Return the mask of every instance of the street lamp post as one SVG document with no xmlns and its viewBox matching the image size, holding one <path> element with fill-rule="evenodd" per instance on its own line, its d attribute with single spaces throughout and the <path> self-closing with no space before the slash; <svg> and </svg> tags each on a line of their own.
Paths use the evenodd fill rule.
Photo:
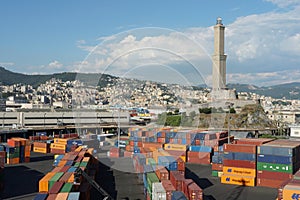
<svg viewBox="0 0 300 200">
<path fill-rule="evenodd" d="M 64 118 L 63 120 L 64 115 L 64 111 L 62 114 L 62 125 L 64 122 Z"/>
<path fill-rule="evenodd" d="M 119 107 L 118 112 L 118 148 L 120 148 L 120 110 L 121 110 Z"/>
<path fill-rule="evenodd" d="M 228 111 L 228 144 L 230 144 L 230 124 L 231 116 L 229 115 L 231 115 L 230 111 L 232 106 L 233 106 L 233 103 L 227 102 L 226 101 L 226 105 L 227 105 L 229 110 Z"/>
</svg>

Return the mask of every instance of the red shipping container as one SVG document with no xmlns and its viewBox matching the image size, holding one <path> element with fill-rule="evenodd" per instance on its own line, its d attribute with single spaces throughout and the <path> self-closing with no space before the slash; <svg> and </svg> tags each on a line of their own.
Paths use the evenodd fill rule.
<svg viewBox="0 0 300 200">
<path fill-rule="evenodd" d="M 47 200 L 56 200 L 57 194 L 49 194 L 47 198 Z"/>
<path fill-rule="evenodd" d="M 187 162 L 197 164 L 202 164 L 207 165 L 211 164 L 211 162 L 210 158 L 202 158 L 202 159 L 195 157 L 188 157 L 188 158 Z"/>
<path fill-rule="evenodd" d="M 191 183 L 193 184 L 188 185 L 188 199 L 197 200 L 202 200 L 203 198 L 203 190 L 195 183 Z"/>
<path fill-rule="evenodd" d="M 160 181 L 165 180 L 169 180 L 169 173 L 167 169 L 163 166 L 156 166 L 155 171 L 156 174 Z"/>
<path fill-rule="evenodd" d="M 68 182 L 68 181 L 73 174 L 73 172 L 67 172 L 63 174 L 63 175 L 59 180 L 59 182 L 64 182 L 64 183 Z"/>
<path fill-rule="evenodd" d="M 210 160 L 211 156 L 211 153 L 207 152 L 196 152 L 188 151 L 187 154 L 188 158 L 191 157 L 202 159 L 205 158 L 209 158 Z"/>
<path fill-rule="evenodd" d="M 212 170 L 217 171 L 222 171 L 223 169 L 223 164 L 213 163 L 212 164 Z"/>
<path fill-rule="evenodd" d="M 193 183 L 195 182 L 191 179 L 185 179 L 183 182 L 183 188 L 182 186 L 183 191 L 182 191 L 185 195 L 187 198 L 189 195 L 188 186 Z"/>
<path fill-rule="evenodd" d="M 63 166 L 61 170 L 59 171 L 62 172 L 67 172 L 69 170 L 70 166 Z"/>
<path fill-rule="evenodd" d="M 175 191 L 176 190 L 174 186 L 173 185 L 170 180 L 163 180 L 161 181 L 163 186 L 166 191 L 166 196 L 167 198 L 165 199 L 170 200 L 172 199 L 172 191 Z"/>
<path fill-rule="evenodd" d="M 170 171 L 170 180 L 173 185 L 177 191 L 182 191 L 183 182 L 185 179 L 184 177 L 180 172 L 176 171 Z"/>
<path fill-rule="evenodd" d="M 280 172 L 264 171 L 257 171 L 257 178 L 266 179 L 283 180 L 288 180 L 293 178 L 293 175 L 289 173 Z"/>
<path fill-rule="evenodd" d="M 265 179 L 257 178 L 257 186 L 260 186 L 274 188 L 278 188 L 287 180 L 279 180 L 269 179 Z"/>
<path fill-rule="evenodd" d="M 57 149 L 55 149 L 51 148 L 50 151 L 50 153 L 57 154 L 64 154 L 65 152 L 65 150 Z"/>
<path fill-rule="evenodd" d="M 236 141 L 237 144 L 250 144 L 259 146 L 261 145 L 272 141 L 276 139 L 262 138 L 243 138 Z"/>
<path fill-rule="evenodd" d="M 49 191 L 49 194 L 55 194 L 59 193 L 60 190 L 64 184 L 64 182 L 55 182 Z"/>
<path fill-rule="evenodd" d="M 147 148 L 153 147 L 158 149 L 163 148 L 163 144 L 159 143 L 152 143 L 144 142 L 143 145 L 144 148 L 148 147 Z"/>
<path fill-rule="evenodd" d="M 223 147 L 224 148 L 224 152 L 236 152 L 247 153 L 256 154 L 257 150 L 257 149 L 256 145 L 240 144 L 224 144 Z"/>
<path fill-rule="evenodd" d="M 165 138 L 163 138 L 159 137 L 158 139 L 157 137 L 157 142 L 160 143 L 164 144 L 165 142 Z"/>
<path fill-rule="evenodd" d="M 228 137 L 228 132 L 216 132 L 217 139 L 225 138 Z"/>
<path fill-rule="evenodd" d="M 7 144 L 11 147 L 19 147 L 20 146 L 20 142 L 13 139 L 7 139 Z"/>
<path fill-rule="evenodd" d="M 232 160 L 224 159 L 223 162 L 223 166 L 234 167 L 245 168 L 256 169 L 256 162 L 254 161 L 238 160 Z"/>
</svg>

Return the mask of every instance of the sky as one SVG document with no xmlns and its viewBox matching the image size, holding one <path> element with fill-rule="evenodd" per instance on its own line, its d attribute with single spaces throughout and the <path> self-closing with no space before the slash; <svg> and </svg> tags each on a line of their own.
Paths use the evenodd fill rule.
<svg viewBox="0 0 300 200">
<path fill-rule="evenodd" d="M 217 17 L 221 17 L 225 26 L 225 52 L 227 56 L 227 83 L 243 83 L 264 86 L 300 81 L 300 19 L 298 15 L 300 11 L 300 0 L 230 0 L 224 1 L 220 0 L 206 1 L 192 0 L 188 1 L 170 0 L 160 1 L 156 0 L 150 1 L 133 0 L 129 1 L 67 0 L 51 0 L 46 1 L 32 0 L 23 1 L 9 0 L 0 0 L 0 65 L 11 71 L 29 74 L 44 74 L 70 71 L 77 72 L 96 72 L 105 73 L 122 77 L 130 77 L 164 82 L 188 84 L 211 84 L 212 58 L 214 48 L 213 37 L 213 30 Z"/>
</svg>

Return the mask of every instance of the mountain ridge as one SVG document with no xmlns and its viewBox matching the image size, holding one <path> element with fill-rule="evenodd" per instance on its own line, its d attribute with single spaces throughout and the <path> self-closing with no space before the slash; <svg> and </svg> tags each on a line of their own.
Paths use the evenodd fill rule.
<svg viewBox="0 0 300 200">
<path fill-rule="evenodd" d="M 85 73 L 67 72 L 48 74 L 37 74 L 33 75 L 13 72 L 4 68 L 0 66 L 0 83 L 4 85 L 9 85 L 18 84 L 18 83 L 31 85 L 35 87 L 53 78 L 60 79 L 63 81 L 72 81 L 76 80 L 77 76 L 80 75 L 80 78 L 84 80 L 87 83 L 94 83 L 95 80 L 99 80 L 98 85 L 105 86 L 109 83 L 118 78 L 112 75 L 96 73 Z M 249 92 L 256 93 L 260 95 L 269 96 L 276 98 L 296 99 L 300 99 L 300 82 L 293 82 L 287 83 L 277 85 L 260 87 L 253 84 L 249 84 L 231 83 L 227 84 L 227 88 L 236 89 L 237 92 Z M 200 86 L 205 88 L 204 85 Z"/>
</svg>

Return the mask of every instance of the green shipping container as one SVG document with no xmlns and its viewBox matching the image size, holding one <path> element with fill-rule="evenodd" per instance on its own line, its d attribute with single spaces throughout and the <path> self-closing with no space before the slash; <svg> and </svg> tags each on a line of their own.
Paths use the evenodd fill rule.
<svg viewBox="0 0 300 200">
<path fill-rule="evenodd" d="M 157 164 L 153 158 L 148 158 L 148 164 L 153 166 L 157 165 Z"/>
<path fill-rule="evenodd" d="M 73 185 L 73 183 L 65 183 L 62 188 L 60 192 L 70 193 L 72 189 Z"/>
<path fill-rule="evenodd" d="M 159 180 L 157 176 L 154 172 L 150 172 L 152 173 L 147 173 L 147 185 L 148 183 L 147 187 L 147 191 L 148 190 L 151 195 L 152 193 L 152 184 L 155 182 L 159 182 Z"/>
<path fill-rule="evenodd" d="M 64 172 L 58 172 L 50 179 L 48 184 L 49 186 L 48 185 L 49 189 L 48 188 L 49 192 L 55 182 L 57 182 L 61 177 L 62 175 L 63 177 Z"/>
<path fill-rule="evenodd" d="M 282 164 L 272 163 L 257 162 L 257 170 L 260 171 L 267 171 L 278 172 L 291 173 L 292 175 L 293 171 L 293 166 L 291 165 Z"/>
<path fill-rule="evenodd" d="M 80 162 L 76 162 L 74 165 L 74 167 L 79 167 L 80 166 Z"/>
<path fill-rule="evenodd" d="M 82 167 L 86 167 L 88 164 L 88 162 L 81 162 L 79 166 Z"/>
<path fill-rule="evenodd" d="M 218 177 L 218 172 L 220 171 L 216 171 L 212 170 L 212 176 L 214 177 Z"/>
</svg>

